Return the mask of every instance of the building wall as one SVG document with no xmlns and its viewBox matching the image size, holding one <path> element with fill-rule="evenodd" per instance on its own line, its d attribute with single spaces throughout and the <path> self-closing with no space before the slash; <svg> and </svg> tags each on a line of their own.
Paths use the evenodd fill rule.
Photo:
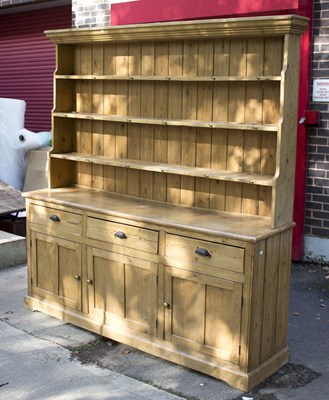
<svg viewBox="0 0 329 400">
<path fill-rule="evenodd" d="M 305 222 L 305 239 L 304 258 L 313 260 L 329 262 L 329 102 L 311 102 L 311 108 L 320 111 L 320 125 L 309 129 L 308 163 L 307 176 L 307 190 Z M 329 0 L 314 0 L 313 54 L 312 77 L 312 81 L 318 78 L 329 79 Z"/>
<path fill-rule="evenodd" d="M 133 0 L 72 0 L 72 27 L 79 28 L 106 27 L 110 25 L 110 16 L 111 4 L 118 3 L 122 3 L 128 1 L 135 1 Z"/>
<path fill-rule="evenodd" d="M 33 0 L 0 0 L 0 7 L 4 7 L 8 6 L 17 5 L 25 3 L 31 3 L 35 1 Z"/>
<path fill-rule="evenodd" d="M 66 28 L 71 26 L 71 5 L 57 6 L 63 2 L 56 0 L 56 2 L 50 1 L 37 3 L 41 5 L 57 5 L 49 9 L 44 7 L 31 10 L 29 6 L 21 3 L 17 6 L 0 8 L 0 98 L 8 98 L 21 99 L 26 102 L 25 122 L 24 127 L 35 132 L 51 130 L 51 110 L 53 106 L 53 73 L 55 69 L 55 46 L 44 34 L 44 30 Z M 38 5 L 34 1 L 32 5 Z"/>
<path fill-rule="evenodd" d="M 110 1 L 94 0 L 72 0 L 72 27 L 78 28 L 97 27 L 105 27 L 110 25 Z"/>
</svg>

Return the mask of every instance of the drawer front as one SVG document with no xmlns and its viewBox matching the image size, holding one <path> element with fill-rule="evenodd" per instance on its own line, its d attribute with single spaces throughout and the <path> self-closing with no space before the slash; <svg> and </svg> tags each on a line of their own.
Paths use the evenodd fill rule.
<svg viewBox="0 0 329 400">
<path fill-rule="evenodd" d="M 44 226 L 48 231 L 49 229 L 52 233 L 59 234 L 68 233 L 76 235 L 82 235 L 82 215 L 76 214 L 69 211 L 64 211 L 53 208 L 34 205 L 32 204 L 30 208 L 30 221 L 32 224 L 36 224 Z"/>
<path fill-rule="evenodd" d="M 242 248 L 191 238 L 176 235 L 166 234 L 166 258 L 170 265 L 175 265 L 175 259 L 181 265 L 186 265 L 186 269 L 193 269 L 193 265 L 207 266 L 207 267 L 224 269 L 236 273 L 243 273 L 244 259 L 244 249 Z"/>
<path fill-rule="evenodd" d="M 94 239 L 122 246 L 129 248 L 143 251 L 154 254 L 157 254 L 158 250 L 158 232 L 156 231 L 145 229 L 137 227 L 89 217 L 87 220 L 87 237 L 90 239 Z"/>
</svg>

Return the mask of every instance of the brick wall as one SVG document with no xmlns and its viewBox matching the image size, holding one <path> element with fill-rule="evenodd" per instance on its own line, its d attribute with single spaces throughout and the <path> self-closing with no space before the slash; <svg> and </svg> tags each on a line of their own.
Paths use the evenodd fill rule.
<svg viewBox="0 0 329 400">
<path fill-rule="evenodd" d="M 311 108 L 320 111 L 321 121 L 319 126 L 309 129 L 309 143 L 307 189 L 305 234 L 322 238 L 329 238 L 329 105 L 327 102 L 319 103 L 311 103 Z M 329 79 L 329 0 L 315 0 L 314 19 L 314 27 L 313 32 L 314 36 L 312 78 L 322 78 Z"/>
<path fill-rule="evenodd" d="M 72 0 L 72 27 L 78 28 L 97 27 L 105 27 L 110 25 L 110 13 L 111 1 L 99 0 Z"/>
<path fill-rule="evenodd" d="M 308 166 L 306 188 L 307 192 L 305 218 L 305 222 L 304 259 L 309 259 L 315 261 L 329 262 L 329 106 L 328 102 L 311 102 L 311 108 L 320 112 L 320 125 L 309 129 Z M 329 0 L 314 0 L 313 52 L 312 81 L 318 78 L 329 79 Z"/>
<path fill-rule="evenodd" d="M 72 27 L 79 28 L 106 27 L 110 25 L 110 16 L 111 4 L 118 3 L 122 3 L 136 0 L 72 0 Z"/>
</svg>

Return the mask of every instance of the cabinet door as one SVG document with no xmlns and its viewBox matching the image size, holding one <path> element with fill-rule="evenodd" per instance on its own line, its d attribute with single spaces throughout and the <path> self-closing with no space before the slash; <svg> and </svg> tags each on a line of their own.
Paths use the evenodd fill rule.
<svg viewBox="0 0 329 400">
<path fill-rule="evenodd" d="M 153 262 L 133 258 L 129 256 L 114 253 L 91 247 L 88 248 L 89 313 L 99 322 L 107 324 L 118 331 L 137 331 L 139 335 L 154 336 L 156 331 L 157 283 L 157 264 Z"/>
<path fill-rule="evenodd" d="M 240 341 L 240 328 L 241 314 L 242 284 L 189 271 L 165 266 L 165 300 L 164 304 L 165 310 L 165 339 L 171 342 L 174 346 L 197 356 L 220 359 L 235 364 L 239 363 Z"/>
<path fill-rule="evenodd" d="M 34 294 L 43 299 L 57 302 L 63 305 L 77 310 L 81 310 L 81 245 L 75 243 L 32 231 L 31 235 L 32 243 L 32 267 L 33 271 L 32 284 L 32 289 Z"/>
</svg>

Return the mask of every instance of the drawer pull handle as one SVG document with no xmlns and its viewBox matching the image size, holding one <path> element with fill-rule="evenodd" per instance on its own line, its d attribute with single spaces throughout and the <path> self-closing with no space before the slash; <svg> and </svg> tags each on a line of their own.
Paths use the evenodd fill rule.
<svg viewBox="0 0 329 400">
<path fill-rule="evenodd" d="M 115 232 L 114 236 L 120 239 L 127 239 L 127 237 L 125 233 L 121 231 L 116 231 L 118 232 Z"/>
<path fill-rule="evenodd" d="M 78 275 L 76 275 L 73 277 L 77 280 L 80 280 L 82 278 Z"/>
<path fill-rule="evenodd" d="M 49 219 L 55 222 L 60 222 L 61 221 L 59 217 L 58 216 L 54 214 L 55 215 L 52 215 L 48 218 L 51 218 Z"/>
<path fill-rule="evenodd" d="M 90 279 L 87 279 L 86 282 L 90 285 L 94 282 Z"/>
<path fill-rule="evenodd" d="M 197 254 L 200 256 L 205 257 L 211 257 L 211 255 L 209 251 L 207 249 L 203 248 L 197 248 L 195 252 Z"/>
<path fill-rule="evenodd" d="M 166 300 L 163 304 L 164 308 L 169 309 L 170 309 L 170 303 L 167 301 Z"/>
</svg>

